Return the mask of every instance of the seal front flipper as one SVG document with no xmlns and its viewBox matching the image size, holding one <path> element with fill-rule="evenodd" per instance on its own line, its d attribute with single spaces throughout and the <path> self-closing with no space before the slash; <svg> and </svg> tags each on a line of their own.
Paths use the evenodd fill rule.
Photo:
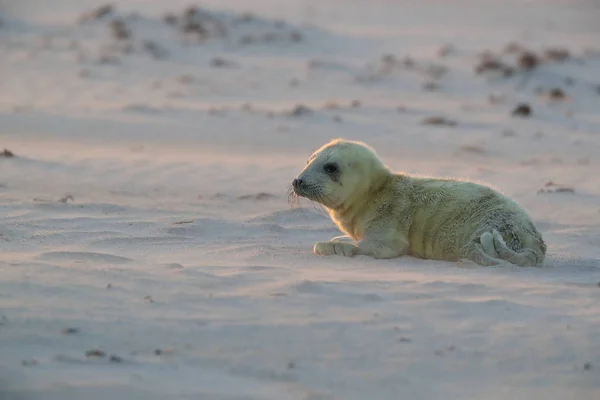
<svg viewBox="0 0 600 400">
<path fill-rule="evenodd" d="M 314 245 L 313 250 L 315 254 L 320 255 L 339 255 L 349 257 L 359 254 L 359 248 L 355 245 L 351 243 L 342 242 L 336 241 L 331 241 L 327 242 L 318 242 Z"/>
</svg>

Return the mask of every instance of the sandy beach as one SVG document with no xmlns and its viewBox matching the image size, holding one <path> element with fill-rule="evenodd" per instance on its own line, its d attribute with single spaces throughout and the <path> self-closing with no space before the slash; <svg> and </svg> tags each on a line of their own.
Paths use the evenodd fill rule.
<svg viewBox="0 0 600 400">
<path fill-rule="evenodd" d="M 600 8 L 594 1 L 397 1 L 207 0 L 194 6 L 189 1 L 121 0 L 108 5 L 90 0 L 0 2 L 0 339 L 0 400 L 192 399 L 243 400 L 534 400 L 600 399 L 600 25 Z M 475 267 L 407 257 L 385 260 L 316 256 L 312 244 L 340 234 L 326 214 L 305 199 L 299 208 L 289 205 L 286 191 L 313 151 L 335 137 L 364 141 L 376 149 L 390 169 L 414 174 L 464 178 L 488 184 L 519 202 L 528 211 L 549 247 L 543 268 Z"/>
</svg>

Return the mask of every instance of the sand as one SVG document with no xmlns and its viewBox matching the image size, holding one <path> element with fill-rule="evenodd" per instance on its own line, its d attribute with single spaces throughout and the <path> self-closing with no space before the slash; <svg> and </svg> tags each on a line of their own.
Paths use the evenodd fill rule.
<svg viewBox="0 0 600 400">
<path fill-rule="evenodd" d="M 38 0 L 0 7 L 0 146 L 13 152 L 0 154 L 0 399 L 225 399 L 229 400 L 432 399 L 597 399 L 600 395 L 600 70 L 598 7 L 592 2 L 520 1 L 419 1 L 203 1 L 198 26 L 188 26 L 186 33 L 162 19 L 168 11 L 181 19 L 188 1 L 120 0 L 106 16 L 81 21 L 81 16 L 103 4 L 94 1 Z M 333 137 L 363 140 L 375 148 L 391 168 L 416 174 L 458 177 L 488 183 L 524 205 L 548 242 L 548 256 L 543 268 L 491 267 L 464 268 L 455 263 L 402 258 L 386 260 L 313 256 L 312 244 L 340 234 L 325 214 L 307 201 L 292 209 L 285 192 L 311 152 Z M 517 64 L 524 50 L 534 52 L 541 62 Z M 520 103 L 529 105 L 530 115 L 512 115 Z M 482 74 L 475 72 L 486 50 L 490 52 Z M 561 61 L 558 49 L 567 49 L 568 57 Z M 555 49 L 548 61 L 543 54 L 547 48 Z"/>
</svg>

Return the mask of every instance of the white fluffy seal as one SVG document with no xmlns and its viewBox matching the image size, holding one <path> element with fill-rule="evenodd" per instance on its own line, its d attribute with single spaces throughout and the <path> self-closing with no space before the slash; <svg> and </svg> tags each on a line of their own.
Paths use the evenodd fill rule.
<svg viewBox="0 0 600 400">
<path fill-rule="evenodd" d="M 309 159 L 306 166 L 292 183 L 293 193 L 324 205 L 338 228 L 348 235 L 334 238 L 327 242 L 317 242 L 314 246 L 315 254 L 352 256 L 365 255 L 377 258 L 392 258 L 405 255 L 426 259 L 453 261 L 470 261 L 485 266 L 502 264 L 507 262 L 521 266 L 542 266 L 545 256 L 546 246 L 540 234 L 525 211 L 515 202 L 489 187 L 471 182 L 449 179 L 417 177 L 391 171 L 381 160 L 372 148 L 361 142 L 335 139 L 317 150 Z"/>
</svg>

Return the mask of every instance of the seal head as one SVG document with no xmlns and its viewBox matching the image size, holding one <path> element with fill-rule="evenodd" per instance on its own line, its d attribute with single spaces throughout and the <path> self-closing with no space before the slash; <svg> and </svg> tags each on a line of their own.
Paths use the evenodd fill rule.
<svg viewBox="0 0 600 400">
<path fill-rule="evenodd" d="M 332 210 L 339 210 L 344 208 L 357 197 L 363 195 L 368 191 L 373 189 L 372 185 L 380 179 L 390 175 L 390 171 L 381 161 L 373 149 L 361 143 L 339 139 L 335 139 L 314 152 L 308 160 L 305 167 L 292 183 L 294 194 L 317 202 Z"/>
</svg>

